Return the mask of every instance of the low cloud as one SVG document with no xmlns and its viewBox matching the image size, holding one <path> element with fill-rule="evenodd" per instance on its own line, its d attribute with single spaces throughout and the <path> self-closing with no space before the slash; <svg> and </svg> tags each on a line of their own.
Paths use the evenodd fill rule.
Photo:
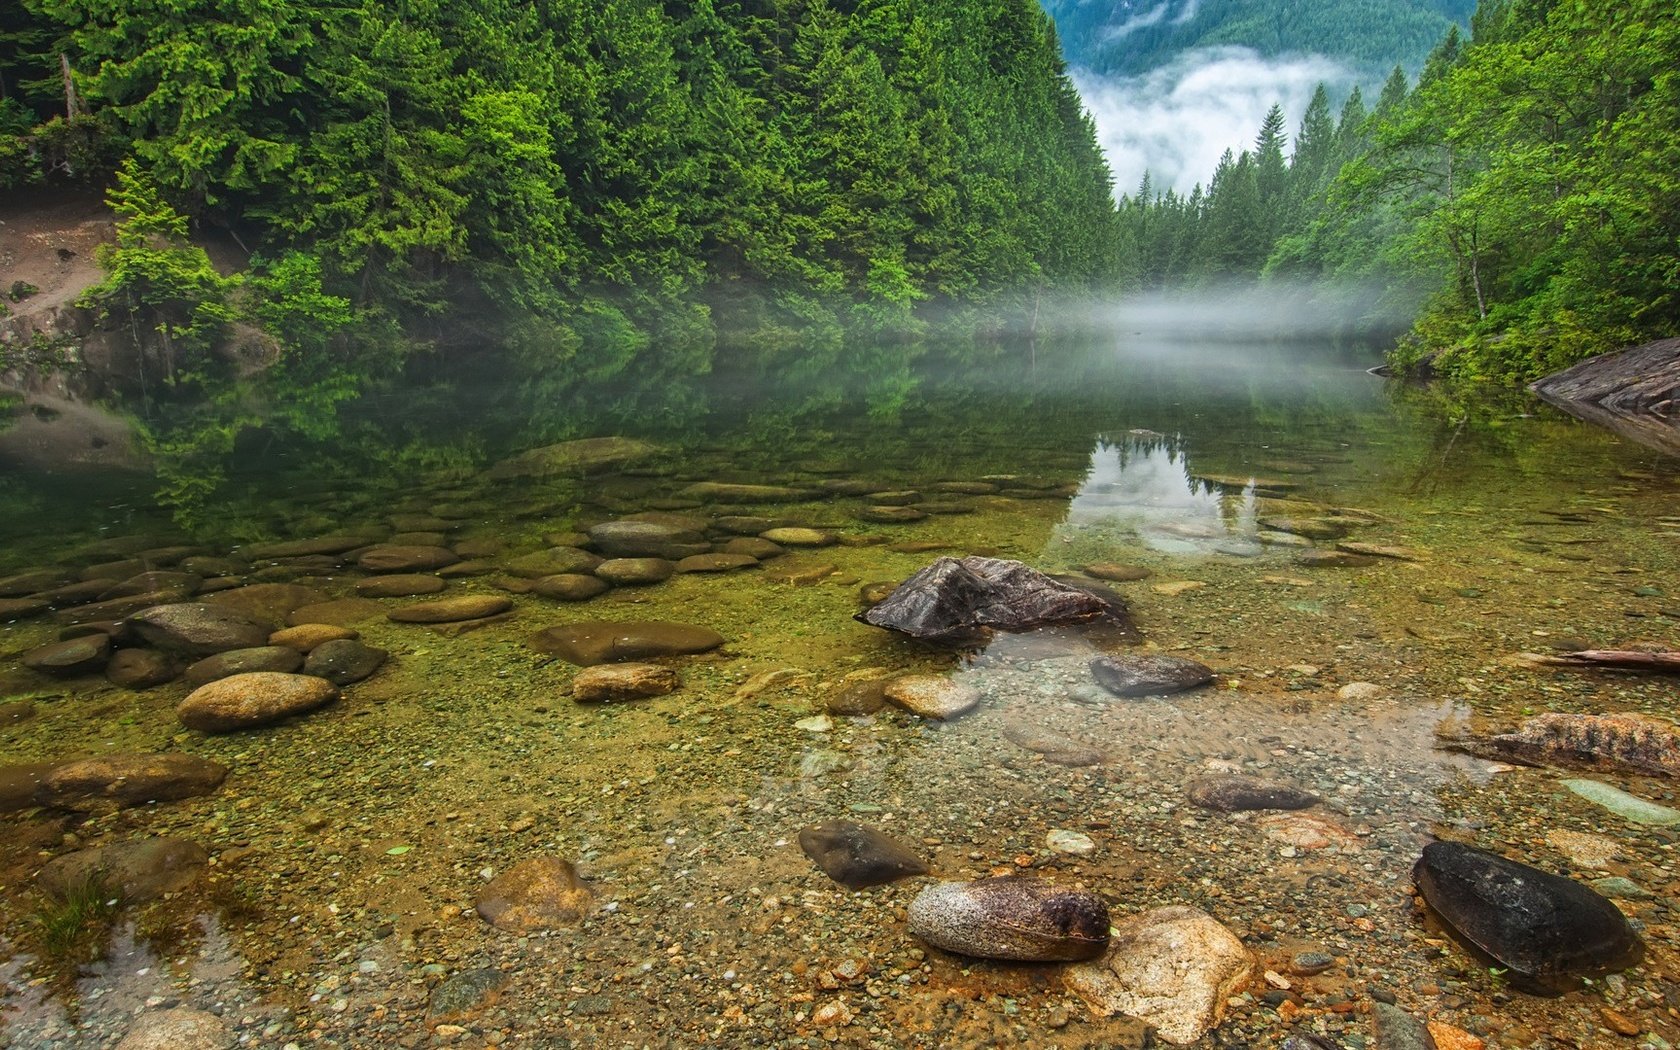
<svg viewBox="0 0 1680 1050">
<path fill-rule="evenodd" d="M 1147 170 L 1156 188 L 1187 192 L 1199 182 L 1205 186 L 1223 151 L 1248 148 L 1272 103 L 1283 104 L 1291 139 L 1317 85 L 1322 82 L 1335 91 L 1357 81 L 1353 71 L 1326 57 L 1313 55 L 1267 58 L 1248 48 L 1228 47 L 1190 51 L 1165 66 L 1136 77 L 1102 77 L 1077 68 L 1071 74 L 1098 126 L 1099 137 L 1115 176 L 1117 193 L 1133 193 Z"/>
</svg>

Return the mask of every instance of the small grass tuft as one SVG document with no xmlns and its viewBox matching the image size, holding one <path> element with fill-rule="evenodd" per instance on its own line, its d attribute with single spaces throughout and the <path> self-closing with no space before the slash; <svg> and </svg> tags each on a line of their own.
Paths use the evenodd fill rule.
<svg viewBox="0 0 1680 1050">
<path fill-rule="evenodd" d="M 118 903 L 116 894 L 98 873 L 70 885 L 62 896 L 47 895 L 31 918 L 43 960 L 59 967 L 73 967 L 99 957 L 103 952 L 107 934 Z"/>
</svg>

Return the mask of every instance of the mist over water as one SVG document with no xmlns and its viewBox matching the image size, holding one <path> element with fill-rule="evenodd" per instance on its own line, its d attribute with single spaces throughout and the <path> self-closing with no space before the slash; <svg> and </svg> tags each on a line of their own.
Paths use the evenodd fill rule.
<svg viewBox="0 0 1680 1050">
<path fill-rule="evenodd" d="M 1334 341 L 1390 333 L 1407 327 L 1417 308 L 1415 299 L 1391 288 L 1345 283 L 1277 280 L 1260 283 L 1238 282 L 1210 286 L 1151 290 L 1092 305 L 1066 305 L 1042 312 L 1039 332 L 1112 331 L 1129 342 L 1170 344 Z"/>
<path fill-rule="evenodd" d="M 1334 92 L 1350 88 L 1358 79 L 1354 71 L 1324 56 L 1308 55 L 1268 58 L 1241 46 L 1190 51 L 1166 65 L 1137 77 L 1105 77 L 1080 69 L 1070 71 L 1097 125 L 1099 138 L 1115 177 L 1117 194 L 1134 193 L 1146 171 L 1157 190 L 1172 188 L 1187 194 L 1196 184 L 1206 185 L 1223 151 L 1249 147 L 1269 107 L 1282 103 L 1291 137 L 1319 82 Z"/>
</svg>

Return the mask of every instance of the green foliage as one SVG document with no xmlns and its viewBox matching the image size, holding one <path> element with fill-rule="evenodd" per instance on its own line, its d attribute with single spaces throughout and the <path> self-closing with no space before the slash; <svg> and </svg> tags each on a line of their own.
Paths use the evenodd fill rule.
<svg viewBox="0 0 1680 1050">
<path fill-rule="evenodd" d="M 1285 210 L 1268 206 L 1261 170 L 1276 178 L 1277 121 L 1269 117 L 1252 152 L 1223 161 L 1204 196 L 1141 193 L 1122 202 L 1122 218 L 1143 252 L 1146 282 L 1261 276 L 1362 282 L 1385 289 L 1383 298 L 1423 302 L 1423 313 L 1397 358 L 1403 365 L 1429 354 L 1435 370 L 1473 381 L 1521 382 L 1614 347 L 1671 335 L 1680 327 L 1680 175 L 1680 25 L 1667 5 L 1650 0 L 1609 7 L 1573 0 L 1540 4 L 1491 0 L 1477 12 L 1471 40 L 1451 29 L 1429 56 L 1414 89 L 1396 68 L 1372 113 L 1351 98 L 1333 132 L 1318 97 L 1303 121 L 1284 183 Z"/>
<path fill-rule="evenodd" d="M 210 352 L 235 315 L 228 298 L 240 281 L 219 275 L 202 248 L 186 243 L 187 219 L 165 201 L 156 186 L 131 159 L 118 170 L 116 184 L 106 198 L 118 217 L 115 243 L 101 246 L 99 258 L 106 271 L 106 278 L 83 294 L 82 304 L 98 309 L 106 318 L 131 331 L 142 353 L 154 352 L 162 365 L 165 384 L 203 383 L 211 367 Z"/>
<path fill-rule="evenodd" d="M 74 974 L 78 966 L 103 954 L 104 944 L 116 902 L 104 879 L 96 875 L 69 885 L 63 897 L 46 895 L 29 920 L 45 965 L 68 976 Z"/>
</svg>

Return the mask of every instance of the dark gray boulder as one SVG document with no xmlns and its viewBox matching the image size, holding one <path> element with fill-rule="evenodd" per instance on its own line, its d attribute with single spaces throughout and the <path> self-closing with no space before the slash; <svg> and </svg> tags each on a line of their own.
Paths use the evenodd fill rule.
<svg viewBox="0 0 1680 1050">
<path fill-rule="evenodd" d="M 1044 626 L 1095 621 L 1111 615 L 1110 604 L 1089 593 L 1063 584 L 1019 562 L 974 556 L 961 559 L 940 558 L 904 582 L 884 600 L 854 617 L 859 621 L 937 644 L 963 645 L 984 641 L 992 631 L 1024 631 Z"/>
<path fill-rule="evenodd" d="M 1426 845 L 1413 870 L 1413 880 L 1428 905 L 1460 936 L 1519 976 L 1540 978 L 1608 973 L 1634 964 L 1643 948 L 1623 914 L 1611 901 L 1579 882 L 1459 842 L 1437 842 Z"/>
</svg>

